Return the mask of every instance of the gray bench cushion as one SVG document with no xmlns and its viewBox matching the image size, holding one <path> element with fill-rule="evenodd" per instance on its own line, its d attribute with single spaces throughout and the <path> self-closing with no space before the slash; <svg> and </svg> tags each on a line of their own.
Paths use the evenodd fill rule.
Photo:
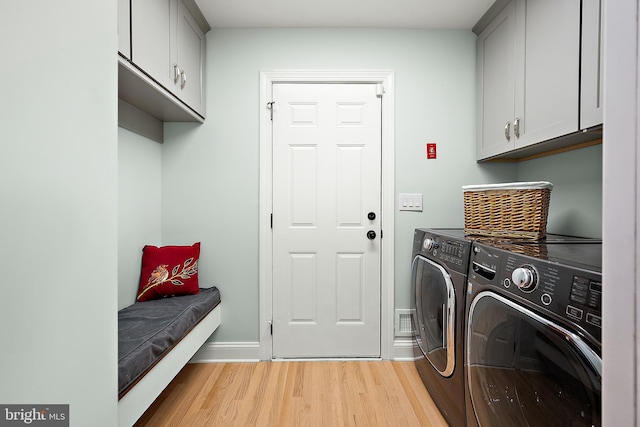
<svg viewBox="0 0 640 427">
<path fill-rule="evenodd" d="M 119 397 L 149 369 L 156 363 L 186 334 L 203 318 L 220 303 L 220 292 L 215 286 L 210 288 L 201 288 L 199 294 L 172 297 L 143 302 L 137 302 L 130 306 L 118 311 L 118 369 Z"/>
</svg>

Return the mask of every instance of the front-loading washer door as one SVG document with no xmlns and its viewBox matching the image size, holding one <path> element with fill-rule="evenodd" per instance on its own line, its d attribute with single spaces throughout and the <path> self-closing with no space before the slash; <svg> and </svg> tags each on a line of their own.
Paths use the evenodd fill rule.
<svg viewBox="0 0 640 427">
<path fill-rule="evenodd" d="M 450 276 L 444 267 L 421 256 L 416 256 L 413 261 L 412 270 L 412 279 L 415 291 L 417 326 L 416 336 L 418 345 L 426 358 L 437 371 L 444 377 L 448 377 L 453 373 L 455 366 L 455 296 L 454 287 Z"/>
<path fill-rule="evenodd" d="M 471 406 L 479 426 L 599 426 L 601 422 L 601 358 L 578 335 L 524 307 L 495 293 L 484 291 L 473 300 L 469 310 L 466 338 L 466 378 Z"/>
</svg>

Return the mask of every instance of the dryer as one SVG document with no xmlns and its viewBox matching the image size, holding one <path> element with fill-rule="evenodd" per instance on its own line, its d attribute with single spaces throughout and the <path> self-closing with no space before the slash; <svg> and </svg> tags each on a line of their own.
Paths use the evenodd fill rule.
<svg viewBox="0 0 640 427">
<path fill-rule="evenodd" d="M 602 314 L 601 247 L 600 242 L 524 243 L 493 243 L 489 245 L 478 241 L 473 244 L 470 259 L 466 300 L 465 363 L 465 393 L 467 426 L 557 425 L 586 426 L 601 426 L 601 386 L 602 382 L 601 337 Z"/>
<path fill-rule="evenodd" d="M 430 395 L 444 417 L 451 426 L 462 426 L 465 422 L 463 359 L 464 295 L 466 288 L 468 263 L 472 240 L 467 239 L 462 229 L 416 229 L 414 233 L 412 257 L 412 273 L 411 314 L 414 343 L 414 357 L 416 367 Z"/>
</svg>

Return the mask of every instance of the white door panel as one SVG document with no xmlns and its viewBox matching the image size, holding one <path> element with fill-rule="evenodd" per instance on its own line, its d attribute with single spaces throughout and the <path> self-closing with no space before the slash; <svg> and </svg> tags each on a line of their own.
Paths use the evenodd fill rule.
<svg viewBox="0 0 640 427">
<path fill-rule="evenodd" d="M 381 104 L 374 84 L 274 84 L 273 155 L 273 357 L 375 357 L 380 355 L 380 244 L 381 164 Z M 366 237 L 369 230 L 374 230 L 377 235 L 372 241 Z M 366 215 L 375 212 L 376 218 L 370 221 Z"/>
</svg>

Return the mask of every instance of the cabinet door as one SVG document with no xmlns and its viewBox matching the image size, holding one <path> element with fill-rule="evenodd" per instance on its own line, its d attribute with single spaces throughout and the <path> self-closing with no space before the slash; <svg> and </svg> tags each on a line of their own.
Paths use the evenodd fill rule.
<svg viewBox="0 0 640 427">
<path fill-rule="evenodd" d="M 173 80 L 172 45 L 170 36 L 171 20 L 176 14 L 171 12 L 172 3 L 175 7 L 174 0 L 131 0 L 132 40 L 132 62 L 142 69 L 147 74 L 163 86 L 171 91 L 174 85 Z"/>
<path fill-rule="evenodd" d="M 582 51 L 580 123 L 580 130 L 603 124 L 602 100 L 602 68 L 603 64 L 602 57 L 602 0 L 582 0 Z"/>
<path fill-rule="evenodd" d="M 118 0 L 118 50 L 121 55 L 128 59 L 131 59 L 131 50 L 130 43 L 131 39 L 130 28 L 130 0 Z"/>
<path fill-rule="evenodd" d="M 580 0 L 516 0 L 516 65 L 514 130 L 516 130 L 516 148 L 523 147 L 578 131 L 580 52 Z"/>
<path fill-rule="evenodd" d="M 176 43 L 177 47 L 176 52 L 176 61 L 183 74 L 175 90 L 178 97 L 184 102 L 203 116 L 205 115 L 205 100 L 204 87 L 205 77 L 204 73 L 205 61 L 205 53 L 206 41 L 204 33 L 184 4 L 182 0 L 178 0 L 178 13 L 177 20 Z"/>
<path fill-rule="evenodd" d="M 504 8 L 485 30 L 480 33 L 477 40 L 477 61 L 478 113 L 477 158 L 480 160 L 506 152 L 514 148 L 513 126 L 514 104 L 515 4 L 515 0 L 509 3 Z"/>
</svg>

